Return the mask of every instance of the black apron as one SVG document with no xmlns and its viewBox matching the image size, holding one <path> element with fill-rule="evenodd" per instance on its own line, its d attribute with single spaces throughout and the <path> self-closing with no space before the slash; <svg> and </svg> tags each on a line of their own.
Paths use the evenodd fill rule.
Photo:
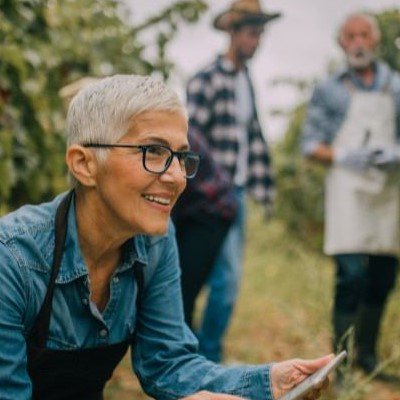
<svg viewBox="0 0 400 400">
<path fill-rule="evenodd" d="M 125 354 L 132 340 L 132 336 L 123 342 L 110 345 L 92 348 L 87 348 L 75 350 L 55 350 L 46 348 L 55 282 L 60 268 L 67 228 L 67 216 L 70 204 L 73 197 L 73 190 L 62 200 L 57 210 L 55 224 L 55 243 L 52 270 L 49 284 L 45 298 L 32 329 L 27 340 L 28 364 L 28 372 L 33 384 L 33 400 L 103 400 L 103 390 L 106 383 L 111 377 L 114 370 Z M 134 269 L 135 277 L 138 287 L 137 305 L 139 303 L 144 281 L 142 264 L 135 262 Z"/>
</svg>

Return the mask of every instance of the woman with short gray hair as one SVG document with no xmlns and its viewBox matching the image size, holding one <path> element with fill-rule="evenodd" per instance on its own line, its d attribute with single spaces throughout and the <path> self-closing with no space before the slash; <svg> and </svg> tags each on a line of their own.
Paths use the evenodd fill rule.
<svg viewBox="0 0 400 400">
<path fill-rule="evenodd" d="M 173 226 L 170 221 L 171 210 L 189 178 L 195 177 L 199 164 L 199 156 L 189 150 L 186 112 L 176 94 L 162 82 L 149 77 L 121 76 L 108 77 L 81 90 L 72 101 L 68 112 L 66 161 L 74 183 L 74 189 L 47 203 L 34 206 L 28 205 L 0 219 L 0 399 L 73 399 L 98 400 L 103 398 L 103 387 L 130 346 L 133 368 L 147 394 L 157 399 L 175 399 L 193 395 L 191 400 L 223 400 L 238 396 L 254 399 L 272 399 L 278 397 L 330 360 L 330 356 L 311 361 L 295 360 L 269 365 L 226 368 L 207 361 L 197 354 L 197 340 L 184 323 L 179 278 L 179 264 Z M 310 399 L 318 397 L 318 390 L 310 394 Z"/>
</svg>

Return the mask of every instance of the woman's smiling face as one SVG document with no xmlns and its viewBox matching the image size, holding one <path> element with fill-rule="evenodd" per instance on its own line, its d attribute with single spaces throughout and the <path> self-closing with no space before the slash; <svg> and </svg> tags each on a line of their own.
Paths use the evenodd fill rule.
<svg viewBox="0 0 400 400">
<path fill-rule="evenodd" d="M 175 156 L 166 172 L 160 175 L 152 174 L 144 169 L 142 161 L 143 154 L 139 149 L 131 148 L 111 148 L 104 162 L 99 164 L 96 180 L 96 189 L 102 215 L 102 219 L 113 225 L 113 228 L 125 232 L 129 235 L 141 234 L 158 235 L 166 232 L 171 211 L 173 206 L 184 189 L 186 184 L 186 178 L 178 161 Z M 119 140 L 117 144 L 130 144 L 139 145 L 160 144 L 168 147 L 174 151 L 181 151 L 188 150 L 189 146 L 187 136 L 187 119 L 178 111 L 148 111 L 140 114 L 133 120 L 127 134 Z"/>
</svg>

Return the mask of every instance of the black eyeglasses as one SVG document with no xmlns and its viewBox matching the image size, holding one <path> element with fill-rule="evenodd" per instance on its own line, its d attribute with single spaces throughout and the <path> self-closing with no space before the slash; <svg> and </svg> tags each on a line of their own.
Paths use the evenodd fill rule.
<svg viewBox="0 0 400 400">
<path fill-rule="evenodd" d="M 142 152 L 142 162 L 145 170 L 151 173 L 159 175 L 165 173 L 171 164 L 174 156 L 178 158 L 182 171 L 187 179 L 194 178 L 198 170 L 200 162 L 200 155 L 189 151 L 173 151 L 167 146 L 156 144 L 143 145 L 123 144 L 112 144 L 90 143 L 84 143 L 82 147 L 105 148 L 136 148 Z"/>
</svg>

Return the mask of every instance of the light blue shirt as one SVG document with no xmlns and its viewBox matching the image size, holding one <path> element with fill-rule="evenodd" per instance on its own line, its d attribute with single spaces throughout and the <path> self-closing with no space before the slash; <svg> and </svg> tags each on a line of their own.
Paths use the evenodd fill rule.
<svg viewBox="0 0 400 400">
<path fill-rule="evenodd" d="M 132 335 L 138 319 L 140 322 L 136 340 L 132 345 L 132 365 L 146 393 L 157 399 L 176 399 L 200 390 L 230 393 L 250 399 L 272 400 L 269 365 L 226 368 L 210 362 L 197 354 L 197 340 L 184 323 L 181 298 L 179 266 L 173 225 L 171 223 L 166 235 L 157 237 L 135 236 L 124 245 L 122 260 L 110 282 L 110 299 L 102 314 L 90 299 L 87 269 L 80 250 L 75 217 L 75 209 L 72 203 L 68 216 L 68 227 L 62 264 L 56 282 L 47 348 L 68 350 L 101 346 L 123 341 Z M 48 285 L 53 257 L 55 213 L 62 196 L 58 197 L 51 202 L 35 206 L 26 206 L 0 219 L 0 400 L 31 399 L 32 386 L 27 370 L 26 340 L 42 304 Z M 136 310 L 135 302 L 137 290 L 132 267 L 136 259 L 144 264 L 145 286 L 140 311 Z"/>
<path fill-rule="evenodd" d="M 396 113 L 396 117 L 397 137 L 400 138 L 400 75 L 396 72 L 392 71 L 386 64 L 380 63 L 375 63 L 375 77 L 371 86 L 366 86 L 357 76 L 352 70 L 346 69 L 339 72 L 326 81 L 317 85 L 314 90 L 308 108 L 307 117 L 303 128 L 303 132 L 301 144 L 303 153 L 306 155 L 312 154 L 316 147 L 321 143 L 329 145 L 332 143 L 345 120 L 350 103 L 351 95 L 348 88 L 345 85 L 345 80 L 349 79 L 352 85 L 359 90 L 368 91 L 380 91 L 387 90 L 393 97 L 395 103 Z"/>
</svg>

